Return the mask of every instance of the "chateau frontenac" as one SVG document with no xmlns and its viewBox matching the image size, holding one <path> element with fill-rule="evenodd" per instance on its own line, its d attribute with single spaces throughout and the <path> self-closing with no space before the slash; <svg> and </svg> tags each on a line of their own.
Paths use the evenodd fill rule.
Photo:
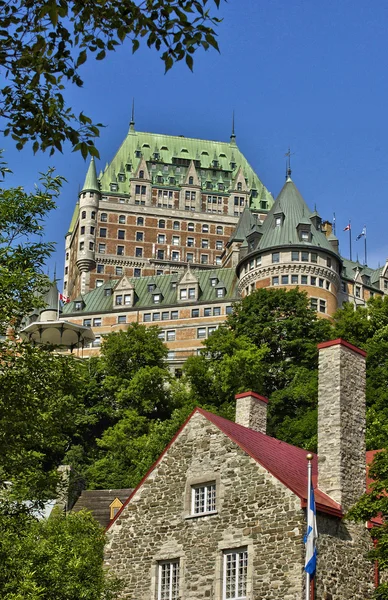
<svg viewBox="0 0 388 600">
<path fill-rule="evenodd" d="M 228 143 L 175 136 L 138 132 L 132 119 L 127 135 L 113 159 L 98 176 L 94 158 L 90 163 L 82 190 L 79 195 L 66 239 L 63 294 L 71 299 L 63 308 L 63 317 L 78 324 L 92 327 L 96 337 L 90 348 L 85 349 L 86 356 L 97 352 L 103 335 L 124 328 L 131 322 L 160 325 L 161 337 L 168 345 L 170 363 L 179 367 L 186 358 L 200 349 L 203 341 L 225 320 L 235 302 L 259 288 L 298 288 L 306 292 L 314 309 L 323 317 L 330 317 L 345 300 L 359 306 L 375 295 L 388 293 L 388 263 L 375 270 L 342 257 L 331 223 L 309 208 L 294 183 L 288 170 L 285 184 L 275 200 L 240 150 L 233 130 Z"/>
</svg>

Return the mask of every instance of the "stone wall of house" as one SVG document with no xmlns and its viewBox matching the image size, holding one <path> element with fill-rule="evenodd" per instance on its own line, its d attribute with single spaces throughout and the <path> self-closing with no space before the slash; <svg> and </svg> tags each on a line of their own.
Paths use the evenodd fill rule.
<svg viewBox="0 0 388 600">
<path fill-rule="evenodd" d="M 230 549 L 248 548 L 248 582 L 247 599 L 252 600 L 304 600 L 304 549 L 305 515 L 296 496 L 243 451 L 200 413 L 196 412 L 156 467 L 139 489 L 110 530 L 105 563 L 125 582 L 124 600 L 157 600 L 158 561 L 176 559 L 180 560 L 180 600 L 222 600 L 223 551 Z M 358 531 L 350 532 L 334 518 L 323 521 L 327 530 L 319 537 L 321 572 L 317 582 L 318 590 L 325 590 L 327 600 L 366 600 L 368 585 L 361 583 L 369 574 L 361 555 L 366 542 L 358 542 Z M 206 516 L 192 516 L 190 508 L 191 485 L 216 481 L 217 491 L 216 513 Z"/>
<path fill-rule="evenodd" d="M 302 569 L 304 518 L 299 499 L 270 475 L 226 436 L 197 412 L 153 472 L 143 484 L 111 529 L 106 559 L 114 572 L 125 580 L 125 591 L 123 597 L 127 600 L 153 600 L 157 598 L 157 565 L 159 560 L 179 558 L 181 571 L 181 596 L 182 600 L 218 599 L 222 598 L 222 558 L 224 549 L 248 547 L 248 598 L 301 600 L 304 579 Z M 190 486 L 205 481 L 217 481 L 217 514 L 193 518 L 190 514 Z"/>
<path fill-rule="evenodd" d="M 370 533 L 364 525 L 351 523 L 328 515 L 318 514 L 317 521 L 318 535 L 318 552 L 316 586 L 316 598 L 320 600 L 342 600 L 365 599 L 372 597 L 374 576 L 374 567 L 372 562 L 367 559 L 367 552 L 372 549 Z"/>
</svg>

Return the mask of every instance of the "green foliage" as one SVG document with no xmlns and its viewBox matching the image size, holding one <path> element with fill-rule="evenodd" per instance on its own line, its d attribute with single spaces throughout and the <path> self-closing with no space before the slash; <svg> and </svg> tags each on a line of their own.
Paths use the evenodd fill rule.
<svg viewBox="0 0 388 600">
<path fill-rule="evenodd" d="M 0 481 L 13 481 L 12 491 L 15 498 L 36 500 L 55 496 L 55 490 L 57 482 L 57 468 L 76 430 L 78 417 L 83 411 L 80 389 L 80 363 L 71 356 L 62 356 L 54 354 L 47 349 L 34 347 L 28 344 L 21 344 L 16 348 L 11 342 L 5 342 L 0 345 L 0 359 L 2 366 L 0 373 Z"/>
<path fill-rule="evenodd" d="M 105 539 L 102 530 L 92 516 L 86 513 L 55 514 L 48 519 L 38 521 L 21 506 L 13 507 L 1 505 L 0 514 L 0 590 L 2 600 L 79 600 L 114 600 L 119 589 L 118 581 L 106 575 L 102 563 Z"/>
<path fill-rule="evenodd" d="M 10 323 L 16 328 L 25 316 L 32 312 L 35 307 L 43 305 L 38 294 L 46 291 L 49 282 L 47 277 L 41 272 L 47 258 L 53 252 L 54 244 L 42 242 L 43 230 L 43 221 L 55 206 L 55 199 L 59 194 L 63 178 L 53 175 L 53 169 L 46 174 L 42 174 L 40 181 L 41 186 L 36 188 L 33 193 L 27 193 L 21 188 L 0 189 L 0 335 L 4 334 Z"/>
<path fill-rule="evenodd" d="M 220 22 L 207 11 L 208 0 L 151 0 L 141 3 L 131 0 L 96 0 L 92 2 L 80 0 L 0 0 L 0 65 L 7 83 L 1 90 L 0 112 L 6 123 L 3 134 L 11 135 L 20 150 L 30 140 L 34 151 L 50 149 L 50 155 L 56 150 L 62 151 L 63 143 L 68 139 L 76 152 L 80 151 L 83 157 L 99 155 L 93 141 L 99 134 L 100 124 L 95 124 L 82 112 L 77 116 L 67 104 L 64 94 L 65 85 L 69 82 L 79 87 L 83 85 L 80 68 L 90 56 L 101 61 L 109 53 L 125 42 L 129 43 L 133 53 L 139 48 L 141 42 L 160 53 L 166 72 L 177 62 L 184 60 L 189 68 L 193 69 L 193 54 L 199 49 L 218 48 L 214 27 Z M 221 0 L 214 0 L 214 4 L 218 7 Z"/>
</svg>

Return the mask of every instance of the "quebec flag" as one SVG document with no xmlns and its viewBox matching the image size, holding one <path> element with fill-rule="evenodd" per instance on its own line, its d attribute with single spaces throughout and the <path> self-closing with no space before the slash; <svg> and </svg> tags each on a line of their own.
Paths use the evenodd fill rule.
<svg viewBox="0 0 388 600">
<path fill-rule="evenodd" d="M 304 540 L 306 549 L 305 570 L 310 576 L 314 575 L 316 568 L 316 559 L 317 555 L 316 542 L 318 535 L 316 521 L 316 510 L 314 492 L 312 485 L 311 484 L 310 499 L 310 504 L 307 513 L 307 532 Z"/>
</svg>

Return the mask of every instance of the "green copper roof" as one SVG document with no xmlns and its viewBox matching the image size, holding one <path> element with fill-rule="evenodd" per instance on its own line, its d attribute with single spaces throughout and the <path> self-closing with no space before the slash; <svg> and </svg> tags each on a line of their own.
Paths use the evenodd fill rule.
<svg viewBox="0 0 388 600">
<path fill-rule="evenodd" d="M 235 230 L 232 234 L 228 241 L 228 245 L 233 242 L 244 241 L 247 236 L 257 224 L 257 221 L 250 209 L 246 206 L 243 211 L 240 217 Z"/>
<path fill-rule="evenodd" d="M 323 232 L 316 229 L 310 219 L 312 214 L 304 200 L 292 180 L 288 178 L 273 206 L 260 229 L 263 235 L 260 241 L 260 249 L 294 245 L 310 247 L 320 247 L 333 253 L 335 251 Z M 301 224 L 308 224 L 311 228 L 311 241 L 302 241 L 299 236 L 297 227 Z M 281 213 L 284 215 L 283 221 L 280 226 L 275 226 L 275 215 Z"/>
<path fill-rule="evenodd" d="M 79 213 L 79 203 L 77 202 L 74 209 L 71 221 L 69 227 L 67 235 L 71 234 L 73 231 L 78 219 Z"/>
<path fill-rule="evenodd" d="M 366 276 L 370 278 L 370 285 L 373 287 L 379 288 L 379 279 L 381 275 L 383 268 L 373 269 L 356 261 L 350 261 L 349 259 L 343 258 L 343 263 L 342 276 L 347 279 L 354 280 L 355 275 L 357 270 L 358 270 L 361 276 Z"/>
<path fill-rule="evenodd" d="M 230 189 L 240 166 L 249 185 L 258 191 L 256 196 L 251 198 L 251 208 L 260 208 L 260 200 L 267 200 L 269 209 L 273 203 L 273 199 L 235 143 L 213 141 L 151 133 L 140 132 L 130 130 L 113 159 L 104 171 L 100 179 L 100 188 L 102 193 L 110 192 L 110 184 L 116 182 L 117 174 L 121 174 L 125 164 L 125 176 L 118 179 L 118 193 L 128 194 L 130 190 L 130 180 L 135 174 L 142 156 L 149 163 L 155 163 L 156 169 L 150 169 L 151 177 L 157 177 L 164 165 L 174 165 L 174 175 L 177 179 L 178 185 L 183 183 L 189 165 L 184 163 L 191 160 L 196 161 L 198 174 L 204 188 L 206 180 L 210 180 L 214 184 L 213 191 L 217 191 L 217 184 L 223 182 L 226 190 Z M 171 170 L 161 173 L 167 177 L 171 176 Z M 217 167 L 213 166 L 216 159 Z M 181 170 L 176 172 L 176 166 Z M 207 173 L 200 174 L 207 169 Z M 155 151 L 158 155 L 155 159 Z"/>
<path fill-rule="evenodd" d="M 176 283 L 179 276 L 172 274 L 170 275 L 151 276 L 129 279 L 134 286 L 136 299 L 134 309 L 138 310 L 142 308 L 156 309 L 165 306 L 179 306 Z M 199 302 L 220 301 L 227 299 L 237 300 L 237 278 L 234 269 L 193 270 L 190 272 L 198 278 L 200 291 Z M 64 315 L 74 314 L 74 315 L 94 313 L 113 312 L 113 295 L 106 296 L 105 290 L 110 287 L 114 288 L 119 280 L 112 280 L 111 282 L 97 288 L 81 297 L 86 307 L 81 311 L 75 311 L 74 301 L 64 305 L 63 310 Z M 224 298 L 216 298 L 216 287 L 211 285 L 211 278 L 222 282 L 226 290 Z M 158 292 L 162 294 L 162 301 L 157 305 L 153 303 L 152 293 L 148 289 L 149 284 L 157 284 Z M 121 307 L 127 311 L 132 309 L 126 307 Z"/>
<path fill-rule="evenodd" d="M 86 176 L 84 184 L 81 192 L 90 191 L 99 191 L 99 186 L 97 176 L 96 168 L 94 160 L 94 157 L 92 157 L 89 166 Z"/>
</svg>

